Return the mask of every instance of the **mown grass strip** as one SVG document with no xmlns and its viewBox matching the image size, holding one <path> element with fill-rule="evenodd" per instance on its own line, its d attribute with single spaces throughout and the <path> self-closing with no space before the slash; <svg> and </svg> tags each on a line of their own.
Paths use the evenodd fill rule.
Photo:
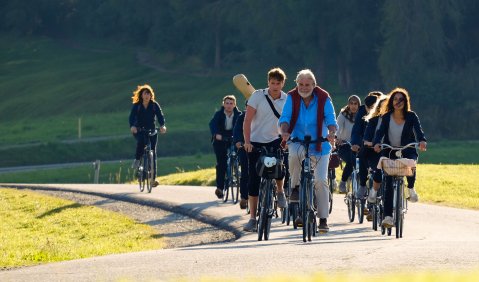
<svg viewBox="0 0 479 282">
<path fill-rule="evenodd" d="M 419 164 L 417 170 L 417 180 L 415 186 L 420 197 L 420 201 L 424 203 L 431 203 L 445 205 L 453 207 L 464 208 L 479 209 L 479 165 L 447 165 L 425 164 Z M 160 177 L 161 184 L 178 185 L 194 185 L 211 186 L 215 185 L 215 169 L 211 168 L 194 172 L 171 174 L 166 176 Z M 339 168 L 336 172 L 337 180 L 341 177 L 342 172 Z"/>
<path fill-rule="evenodd" d="M 7 268 L 83 258 L 118 253 L 158 249 L 162 248 L 164 244 L 160 234 L 158 234 L 149 226 L 137 223 L 127 217 L 117 213 L 102 210 L 92 206 L 84 206 L 73 202 L 44 195 L 29 191 L 1 188 L 0 195 L 0 268 Z"/>
</svg>

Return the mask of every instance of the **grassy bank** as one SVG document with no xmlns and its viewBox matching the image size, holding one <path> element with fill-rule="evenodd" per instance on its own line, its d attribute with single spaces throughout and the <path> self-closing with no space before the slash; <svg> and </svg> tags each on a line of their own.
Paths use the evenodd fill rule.
<svg viewBox="0 0 479 282">
<path fill-rule="evenodd" d="M 53 169 L 41 169 L 34 171 L 29 171 L 9 173 L 0 173 L 0 183 L 93 183 L 94 171 L 92 163 L 67 168 Z M 188 156 L 170 157 L 158 158 L 158 175 L 164 175 L 182 172 L 187 172 L 210 167 L 214 160 L 214 155 L 210 154 L 204 155 L 198 154 Z M 100 168 L 99 183 L 124 183 L 134 180 L 133 172 L 131 168 L 132 160 L 128 160 L 109 163 L 101 163 Z"/>
<path fill-rule="evenodd" d="M 0 241 L 0 268 L 7 268 L 83 258 L 118 253 L 157 249 L 161 248 L 164 243 L 150 226 L 136 223 L 132 220 L 122 215 L 90 206 L 84 206 L 73 202 L 28 191 L 1 188 L 0 193 Z"/>
<path fill-rule="evenodd" d="M 438 204 L 461 208 L 479 209 L 479 165 L 448 165 L 426 164 L 419 164 L 417 171 L 416 189 L 420 197 L 420 202 Z M 159 178 L 162 184 L 183 185 L 199 185 L 208 186 L 215 185 L 215 169 L 206 169 L 200 171 L 168 175 Z M 339 176 L 342 172 L 338 169 L 336 175 Z"/>
</svg>

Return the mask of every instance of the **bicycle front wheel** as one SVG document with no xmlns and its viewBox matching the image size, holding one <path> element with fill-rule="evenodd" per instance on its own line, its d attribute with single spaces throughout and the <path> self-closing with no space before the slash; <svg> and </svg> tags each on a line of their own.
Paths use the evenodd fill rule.
<svg viewBox="0 0 479 282">
<path fill-rule="evenodd" d="M 231 194 L 232 192 L 232 197 L 234 204 L 238 203 L 239 200 L 240 184 L 241 173 L 239 165 L 237 158 L 235 162 L 234 161 L 233 172 L 233 184 Z"/>
<path fill-rule="evenodd" d="M 334 187 L 334 183 L 332 182 L 336 181 L 332 178 L 333 173 L 333 169 L 329 169 L 328 172 L 328 182 L 330 194 L 329 201 L 329 214 L 331 214 L 333 206 L 333 199 Z"/>
<path fill-rule="evenodd" d="M 144 169 L 145 167 L 144 162 L 144 158 L 141 158 L 140 161 L 137 171 L 137 175 L 139 184 L 139 188 L 140 192 L 143 192 L 145 188 L 146 181 Z"/>
<path fill-rule="evenodd" d="M 149 151 L 148 156 L 148 179 L 147 192 L 150 193 L 151 193 L 152 187 L 155 180 L 154 163 L 154 159 L 153 152 L 151 151 Z"/>
<path fill-rule="evenodd" d="M 398 180 L 396 180 L 394 185 L 396 196 L 395 218 L 396 238 L 402 238 L 403 217 L 404 216 L 403 211 L 403 199 L 404 195 L 403 188 L 403 184 Z"/>
</svg>

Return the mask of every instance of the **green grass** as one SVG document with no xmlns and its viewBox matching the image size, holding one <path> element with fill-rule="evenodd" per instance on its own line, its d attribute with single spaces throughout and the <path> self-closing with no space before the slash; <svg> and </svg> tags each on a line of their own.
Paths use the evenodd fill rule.
<svg viewBox="0 0 479 282">
<path fill-rule="evenodd" d="M 419 164 L 417 170 L 417 178 L 416 189 L 421 198 L 421 202 L 425 202 L 463 208 L 479 209 L 479 165 L 447 165 Z"/>
<path fill-rule="evenodd" d="M 85 206 L 69 201 L 39 194 L 34 192 L 1 188 L 0 193 L 0 262 L 0 268 L 7 268 L 98 256 L 109 254 L 158 249 L 162 247 L 164 243 L 151 227 L 137 223 L 130 219 L 117 213 L 102 210 L 92 206 Z"/>
<path fill-rule="evenodd" d="M 421 202 L 438 204 L 461 208 L 479 209 L 479 165 L 446 165 L 424 164 L 419 164 L 417 170 L 416 188 Z M 192 185 L 215 186 L 215 169 L 205 169 L 194 172 L 171 174 L 160 178 L 161 184 L 182 185 Z M 335 173 L 338 177 L 342 173 L 339 168 Z"/>
<path fill-rule="evenodd" d="M 69 168 L 55 169 L 42 169 L 34 171 L 30 171 L 0 174 L 0 183 L 93 183 L 94 171 L 92 163 Z M 166 157 L 158 158 L 158 175 L 163 175 L 181 172 L 198 170 L 198 169 L 210 167 L 215 158 L 213 154 L 202 155 L 197 153 L 196 155 L 176 157 Z M 101 163 L 100 168 L 99 183 L 125 183 L 133 180 L 133 172 L 131 168 L 132 160 L 109 163 Z"/>
</svg>

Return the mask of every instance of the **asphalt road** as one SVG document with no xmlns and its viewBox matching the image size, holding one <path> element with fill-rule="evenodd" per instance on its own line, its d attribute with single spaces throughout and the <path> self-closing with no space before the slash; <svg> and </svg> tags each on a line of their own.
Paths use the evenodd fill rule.
<svg viewBox="0 0 479 282">
<path fill-rule="evenodd" d="M 140 193 L 134 185 L 38 185 L 44 187 L 85 192 L 125 200 L 151 204 L 178 212 L 182 212 L 235 232 L 239 238 L 234 242 L 212 244 L 200 246 L 114 255 L 49 264 L 0 272 L 0 281 L 116 281 L 120 279 L 129 281 L 166 280 L 184 277 L 194 279 L 202 277 L 249 277 L 253 275 L 286 274 L 293 275 L 320 272 L 344 272 L 357 271 L 369 273 L 404 271 L 466 270 L 479 268 L 479 212 L 424 204 L 410 204 L 405 223 L 404 238 L 400 239 L 381 235 L 366 222 L 362 224 L 348 222 L 346 209 L 341 195 L 336 195 L 333 213 L 329 219 L 330 233 L 314 238 L 312 242 L 303 243 L 300 230 L 293 230 L 292 226 L 282 225 L 279 219 L 274 219 L 270 241 L 257 242 L 257 234 L 247 234 L 241 231 L 248 218 L 238 206 L 214 200 L 214 187 L 174 186 L 162 186 L 155 188 L 151 194 Z"/>
</svg>

